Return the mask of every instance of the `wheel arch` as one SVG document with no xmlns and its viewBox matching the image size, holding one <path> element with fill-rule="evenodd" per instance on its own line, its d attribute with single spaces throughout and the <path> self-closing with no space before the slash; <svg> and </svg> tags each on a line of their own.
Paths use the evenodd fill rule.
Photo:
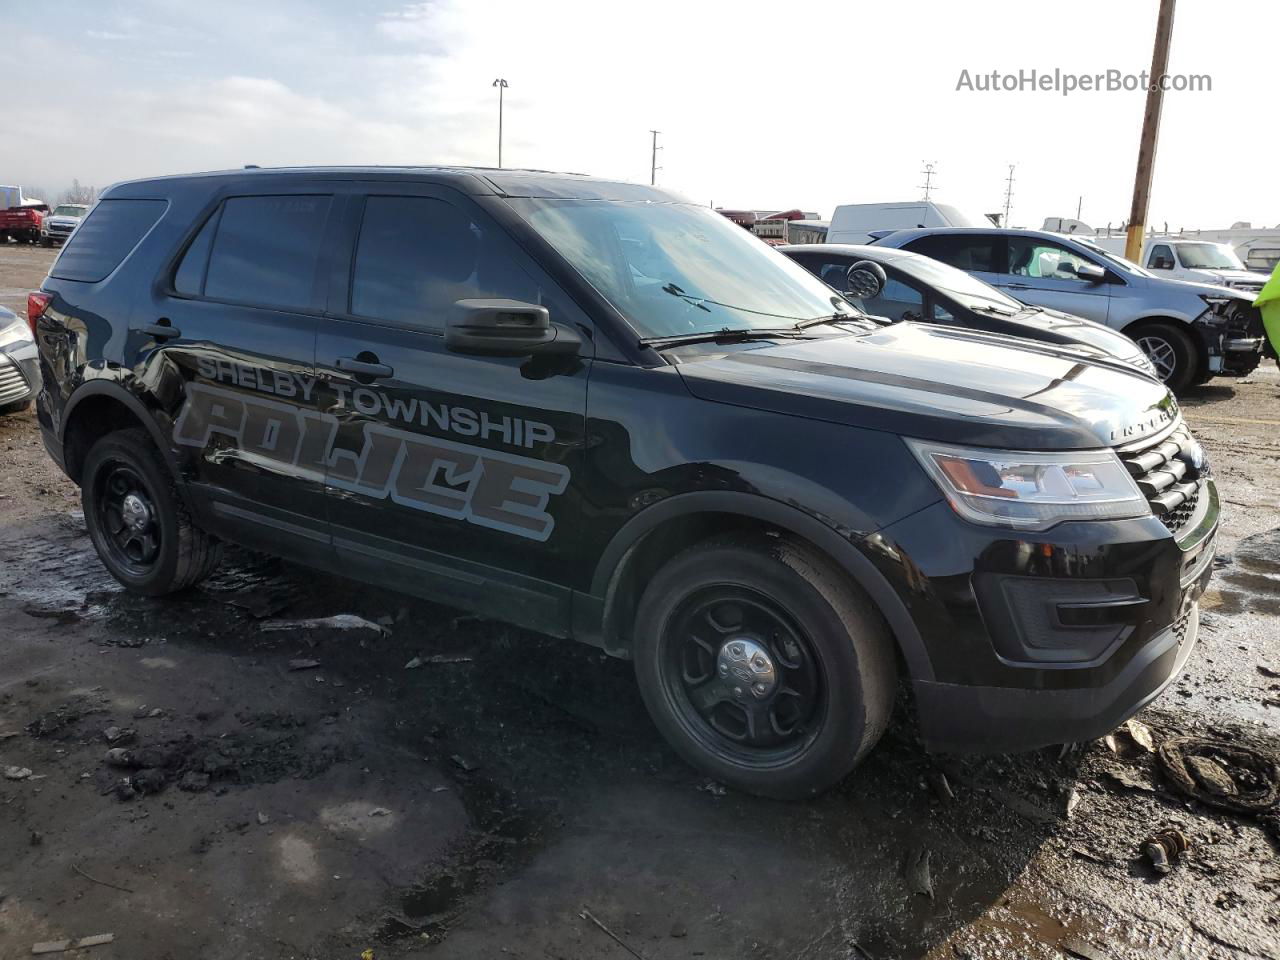
<svg viewBox="0 0 1280 960">
<path fill-rule="evenodd" d="M 140 426 L 146 431 L 176 479 L 181 474 L 168 441 L 152 413 L 139 398 L 113 382 L 92 380 L 82 384 L 72 395 L 63 410 L 61 436 L 64 470 L 73 482 L 79 483 L 85 458 L 95 439 L 111 431 Z M 178 488 L 185 501 L 188 497 L 183 484 L 179 483 Z"/>
<path fill-rule="evenodd" d="M 606 652 L 629 658 L 632 640 L 628 632 L 645 583 L 657 568 L 686 547 L 720 533 L 745 529 L 763 529 L 799 538 L 824 555 L 864 590 L 886 621 L 912 679 L 932 679 L 933 672 L 924 641 L 904 603 L 883 574 L 853 542 L 821 520 L 793 506 L 758 495 L 725 491 L 704 491 L 676 495 L 650 507 L 629 520 L 613 537 L 595 568 L 590 593 L 601 605 L 598 626 Z"/>
</svg>

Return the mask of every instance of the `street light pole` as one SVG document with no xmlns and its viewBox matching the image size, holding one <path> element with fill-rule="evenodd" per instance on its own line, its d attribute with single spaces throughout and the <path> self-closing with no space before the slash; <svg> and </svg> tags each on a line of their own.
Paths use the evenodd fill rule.
<svg viewBox="0 0 1280 960">
<path fill-rule="evenodd" d="M 499 89 L 498 155 L 498 160 L 497 165 L 500 170 L 502 167 L 503 114 L 503 95 L 505 90 L 509 85 L 505 79 L 500 78 L 494 80 L 492 86 Z"/>
</svg>

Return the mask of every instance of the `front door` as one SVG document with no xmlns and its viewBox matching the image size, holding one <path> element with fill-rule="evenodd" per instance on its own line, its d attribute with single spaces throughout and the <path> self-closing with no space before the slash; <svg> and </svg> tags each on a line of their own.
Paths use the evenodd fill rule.
<svg viewBox="0 0 1280 960">
<path fill-rule="evenodd" d="M 324 511 L 323 464 L 307 451 L 321 400 L 314 368 L 315 333 L 326 298 L 319 254 L 334 205 L 333 196 L 314 191 L 227 197 L 214 209 L 180 258 L 169 291 L 156 298 L 157 316 L 149 319 L 154 336 L 166 343 L 167 370 L 176 372 L 172 387 L 156 384 L 154 391 L 173 390 L 175 401 L 173 440 L 192 476 L 191 487 L 211 529 L 244 543 L 287 555 L 306 553 L 307 544 L 327 545 Z"/>
<path fill-rule="evenodd" d="M 1101 266 L 1064 246 L 1045 239 L 1015 235 L 1008 238 L 1008 274 L 1001 285 L 1011 296 L 1028 303 L 1082 317 L 1103 324 L 1107 324 L 1110 302 L 1110 284 L 1081 278 L 1076 274 L 1081 266 Z"/>
<path fill-rule="evenodd" d="M 339 561 L 366 576 L 427 597 L 483 610 L 554 633 L 568 630 L 571 558 L 580 503 L 575 482 L 582 463 L 590 337 L 586 319 L 499 226 L 467 198 L 447 190 L 378 185 L 352 198 L 348 228 L 350 267 L 331 291 L 329 316 L 322 321 L 316 344 L 325 416 L 336 430 L 327 463 L 328 511 Z M 458 299 L 503 298 L 546 305 L 554 319 L 584 331 L 584 356 L 570 359 L 464 356 L 445 349 L 443 328 Z"/>
</svg>

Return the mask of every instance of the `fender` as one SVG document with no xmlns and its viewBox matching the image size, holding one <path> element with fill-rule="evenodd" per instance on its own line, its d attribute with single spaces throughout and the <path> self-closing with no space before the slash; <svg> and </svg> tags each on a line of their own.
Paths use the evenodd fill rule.
<svg viewBox="0 0 1280 960">
<path fill-rule="evenodd" d="M 855 544 L 829 525 L 796 507 L 758 495 L 728 491 L 696 491 L 673 496 L 649 507 L 629 520 L 615 535 L 602 554 L 592 577 L 591 593 L 594 598 L 606 598 L 601 607 L 602 615 L 612 598 L 615 572 L 628 553 L 644 536 L 663 523 L 678 517 L 704 513 L 725 513 L 756 519 L 799 536 L 825 552 L 869 595 L 893 631 L 913 680 L 930 680 L 934 675 L 923 638 L 899 596 L 882 573 Z"/>
<path fill-rule="evenodd" d="M 181 478 L 182 471 L 169 436 L 162 430 L 153 413 L 138 397 L 113 380 L 99 378 L 85 381 L 72 393 L 63 410 L 59 422 L 58 441 L 63 450 L 64 463 L 67 425 L 72 421 L 76 409 L 82 402 L 93 397 L 106 396 L 127 408 L 145 428 L 176 481 Z M 186 506 L 199 515 L 198 507 L 192 499 L 187 485 L 178 481 L 175 485 Z"/>
</svg>

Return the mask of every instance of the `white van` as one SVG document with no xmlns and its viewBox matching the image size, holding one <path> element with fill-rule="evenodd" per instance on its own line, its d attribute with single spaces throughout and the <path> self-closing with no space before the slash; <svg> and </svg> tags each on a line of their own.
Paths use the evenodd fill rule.
<svg viewBox="0 0 1280 960">
<path fill-rule="evenodd" d="M 847 204 L 837 206 L 831 220 L 827 236 L 828 243 L 862 244 L 896 230 L 926 227 L 958 227 L 991 228 L 992 222 L 984 217 L 975 218 L 952 206 L 928 201 L 919 202 Z"/>
</svg>

